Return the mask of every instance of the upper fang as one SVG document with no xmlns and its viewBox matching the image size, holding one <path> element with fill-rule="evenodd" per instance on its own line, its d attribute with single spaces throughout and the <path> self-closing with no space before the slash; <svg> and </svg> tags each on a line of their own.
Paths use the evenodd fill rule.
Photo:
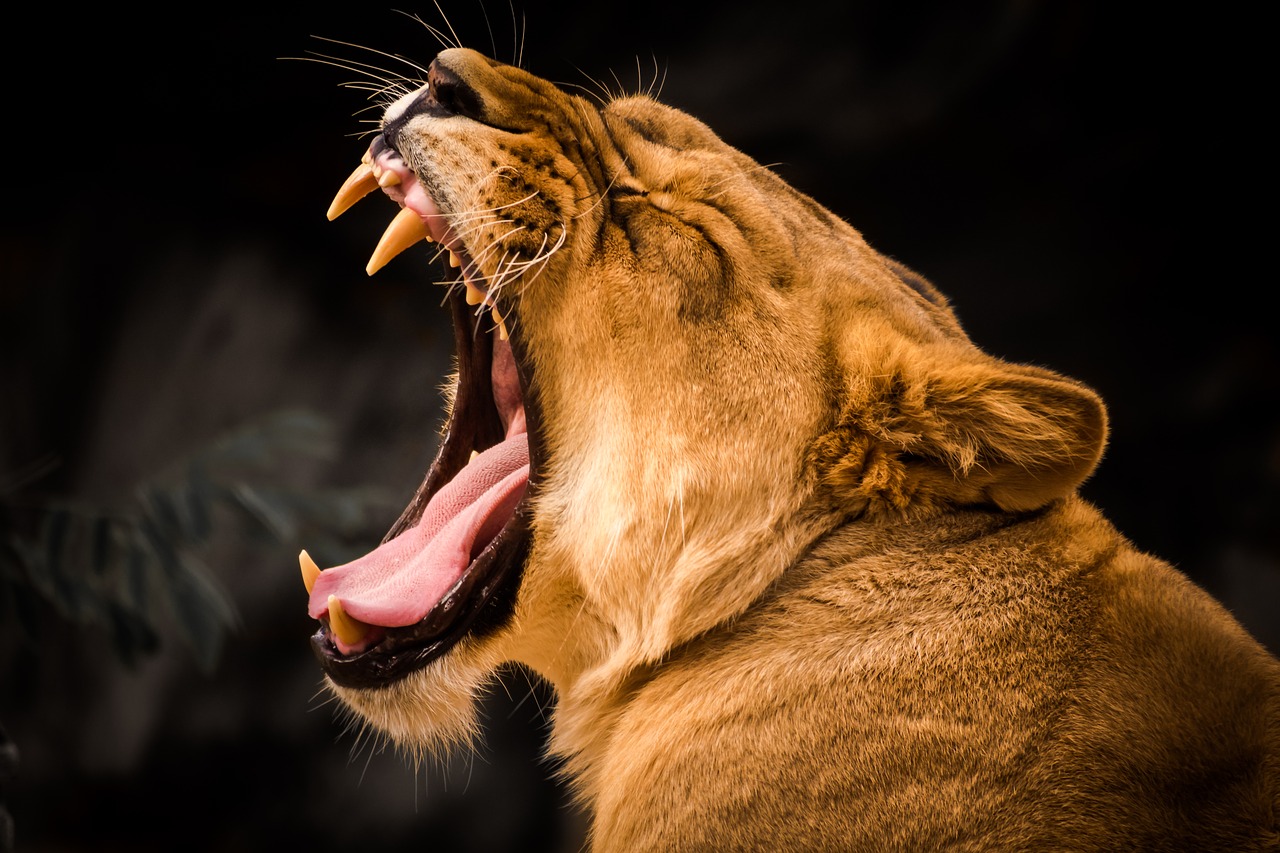
<svg viewBox="0 0 1280 853">
<path fill-rule="evenodd" d="M 346 180 L 335 196 L 327 212 L 327 219 L 331 221 L 351 207 L 356 202 L 362 198 L 379 185 L 370 165 L 363 161 Z"/>
<path fill-rule="evenodd" d="M 427 230 L 420 216 L 409 208 L 402 208 L 386 229 L 366 266 L 367 275 L 372 275 L 398 254 L 428 236 Z"/>
</svg>

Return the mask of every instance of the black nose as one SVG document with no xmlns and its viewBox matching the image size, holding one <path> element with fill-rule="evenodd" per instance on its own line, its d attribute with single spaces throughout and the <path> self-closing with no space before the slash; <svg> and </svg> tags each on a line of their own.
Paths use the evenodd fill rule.
<svg viewBox="0 0 1280 853">
<path fill-rule="evenodd" d="M 390 149 L 395 150 L 386 137 L 386 130 L 382 133 L 379 133 L 371 142 L 369 148 L 369 153 L 372 158 L 376 160 L 379 155 L 385 150 Z"/>
</svg>

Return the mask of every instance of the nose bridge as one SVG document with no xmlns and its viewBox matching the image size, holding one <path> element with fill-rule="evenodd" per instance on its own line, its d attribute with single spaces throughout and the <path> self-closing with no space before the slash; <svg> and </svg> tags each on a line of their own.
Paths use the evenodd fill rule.
<svg viewBox="0 0 1280 853">
<path fill-rule="evenodd" d="M 449 48 L 438 53 L 428 68 L 427 85 L 402 108 L 385 116 L 383 129 L 388 143 L 398 147 L 398 137 L 408 125 L 418 117 L 443 118 L 457 116 L 510 132 L 521 133 L 537 129 L 559 128 L 564 134 L 571 125 L 579 136 L 589 133 L 594 109 L 552 83 L 521 68 L 494 60 L 479 52 L 466 48 Z"/>
<path fill-rule="evenodd" d="M 471 90 L 482 101 L 487 93 L 501 97 L 511 94 L 505 90 L 507 83 L 505 77 L 499 70 L 503 65 L 474 50 L 465 48 L 452 48 L 440 52 L 430 65 L 428 77 L 429 81 L 438 81 Z"/>
<path fill-rule="evenodd" d="M 451 48 L 440 51 L 431 64 L 437 64 L 447 69 L 451 72 L 463 78 L 491 69 L 496 65 L 500 64 L 481 53 L 469 48 Z"/>
<path fill-rule="evenodd" d="M 430 65 L 428 71 L 428 88 L 424 95 L 433 98 L 438 103 L 455 113 L 478 119 L 482 117 L 485 98 L 474 82 L 478 74 L 473 71 L 474 62 L 447 62 L 438 56 Z M 461 72 L 456 70 L 461 65 Z"/>
<path fill-rule="evenodd" d="M 560 102 L 566 95 L 554 85 L 520 68 L 492 59 L 484 54 L 468 48 L 452 48 L 439 52 L 431 66 L 431 71 L 441 79 L 448 79 L 463 90 L 470 90 L 484 119 L 500 126 L 519 127 L 527 123 L 527 110 Z"/>
</svg>

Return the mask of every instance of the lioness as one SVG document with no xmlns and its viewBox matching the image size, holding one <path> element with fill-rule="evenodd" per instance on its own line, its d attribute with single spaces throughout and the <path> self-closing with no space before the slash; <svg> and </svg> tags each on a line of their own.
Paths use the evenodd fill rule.
<svg viewBox="0 0 1280 853">
<path fill-rule="evenodd" d="M 594 850 L 1275 850 L 1280 842 L 1280 665 L 1220 607 L 1169 565 L 1137 551 L 1075 490 L 1097 465 L 1108 432 L 1104 405 L 1090 388 L 1044 369 L 1006 363 L 977 349 L 934 286 L 868 246 L 857 231 L 682 113 L 639 95 L 599 105 L 468 49 L 445 49 L 430 66 L 425 85 L 390 105 L 363 161 L 335 198 L 330 219 L 377 187 L 401 207 L 369 264 L 370 274 L 407 246 L 431 240 L 457 272 L 448 293 L 459 352 L 441 448 L 421 487 L 380 548 L 324 573 L 302 552 L 316 652 L 336 694 L 363 719 L 411 751 L 471 738 L 475 699 L 500 664 L 516 660 L 548 678 L 558 696 L 552 743 L 590 814 Z"/>
</svg>

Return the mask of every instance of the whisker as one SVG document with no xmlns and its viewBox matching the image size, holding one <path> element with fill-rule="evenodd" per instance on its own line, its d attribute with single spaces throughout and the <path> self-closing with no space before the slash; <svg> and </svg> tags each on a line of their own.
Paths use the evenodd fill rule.
<svg viewBox="0 0 1280 853">
<path fill-rule="evenodd" d="M 617 98 L 604 82 L 593 77 L 576 65 L 572 66 L 589 82 L 599 89 L 597 93 L 580 84 L 566 81 L 557 83 L 558 86 L 576 88 L 597 101 L 599 105 L 603 106 Z"/>
<path fill-rule="evenodd" d="M 498 52 L 496 44 L 496 40 L 489 16 L 483 0 L 476 0 L 479 7 L 489 35 L 491 48 L 491 57 L 497 58 Z"/>
<path fill-rule="evenodd" d="M 486 247 L 479 257 L 473 257 L 473 262 L 478 266 L 493 256 L 498 250 L 502 248 L 502 241 L 514 234 L 520 231 L 527 230 L 525 226 L 519 226 L 510 230 L 496 239 L 493 243 Z M 490 281 L 490 293 L 496 292 L 498 286 Z M 507 220 L 502 220 L 497 224 L 514 224 Z M 508 255 L 510 250 L 504 250 Z"/>
<path fill-rule="evenodd" d="M 716 187 L 724 186 L 736 178 L 758 171 L 768 171 L 777 166 L 784 164 L 778 163 L 771 164 L 757 164 L 751 169 L 729 174 L 700 188 L 699 194 L 707 201 L 714 201 L 732 188 L 726 187 L 723 191 L 713 192 Z"/>
<path fill-rule="evenodd" d="M 324 54 L 307 51 L 308 55 L 299 57 L 281 57 L 282 60 L 312 62 L 337 68 L 357 74 L 361 74 L 383 84 L 383 89 L 390 90 L 398 86 L 405 87 L 404 78 L 393 75 L 385 69 L 369 64 L 356 62 Z M 366 80 L 339 83 L 341 87 L 351 88 L 370 85 Z M 412 91 L 406 87 L 404 91 Z"/>
<path fill-rule="evenodd" d="M 384 106 L 380 104 L 372 104 L 361 108 L 352 115 L 357 116 L 370 112 L 377 111 L 378 117 L 374 119 L 359 119 L 363 123 L 377 123 L 380 127 L 382 121 L 381 116 Z"/>
<path fill-rule="evenodd" d="M 429 70 L 421 64 L 404 56 L 377 49 L 356 43 L 319 36 L 312 36 L 317 40 L 345 47 L 361 50 L 399 62 L 419 72 L 425 76 Z M 357 64 L 373 68 L 378 67 L 365 63 L 357 63 Z M 382 72 L 389 74 L 392 73 L 386 69 L 377 68 Z"/>
<path fill-rule="evenodd" d="M 583 96 L 588 98 L 594 102 L 599 106 L 603 107 L 607 104 L 609 99 L 604 97 L 598 92 L 592 90 L 581 84 L 569 81 L 557 81 L 556 85 L 565 89 L 573 89 L 581 92 Z"/>
<path fill-rule="evenodd" d="M 376 96 L 384 94 L 388 92 L 388 86 L 384 85 L 379 85 L 365 81 L 344 81 L 337 84 L 340 87 L 353 90 L 370 92 Z"/>
<path fill-rule="evenodd" d="M 529 675 L 528 668 L 521 666 L 516 668 L 520 671 L 524 678 L 528 689 L 522 698 L 511 710 L 507 715 L 507 719 L 512 719 L 517 711 L 523 706 L 525 702 L 532 698 L 536 699 L 537 689 Z M 535 701 L 535 707 L 544 726 L 547 722 L 545 711 L 542 703 Z"/>
<path fill-rule="evenodd" d="M 626 91 L 626 86 L 622 83 L 614 69 L 610 68 L 609 73 L 613 78 L 618 87 L 618 95 L 612 99 L 618 99 L 625 95 Z"/>
<path fill-rule="evenodd" d="M 452 37 L 452 42 L 447 42 L 443 36 L 443 31 L 437 34 L 443 45 L 455 47 L 461 47 L 464 41 L 460 38 L 448 16 L 438 0 L 433 0 L 433 4 L 449 31 L 449 33 Z M 428 28 L 433 30 L 434 33 L 434 28 Z"/>
<path fill-rule="evenodd" d="M 310 713 L 318 711 L 329 705 L 331 705 L 338 701 L 337 694 L 331 693 L 316 704 L 312 704 L 308 707 L 307 712 Z M 312 697 L 311 702 L 316 703 L 320 697 L 318 691 L 316 695 Z"/>
<path fill-rule="evenodd" d="M 668 68 L 664 66 L 660 68 L 656 54 L 653 54 L 654 72 L 654 76 L 647 93 L 651 97 L 659 100 L 667 78 Z M 659 70 L 662 74 L 659 80 Z M 657 87 L 655 92 L 654 88 L 655 83 Z"/>
<path fill-rule="evenodd" d="M 426 22 L 420 15 L 400 10 L 394 10 L 422 27 L 444 49 L 460 47 L 460 43 L 452 41 L 447 34 L 437 27 Z M 437 2 L 436 9 L 447 22 L 447 18 Z"/>
<path fill-rule="evenodd" d="M 524 64 L 524 55 L 525 41 L 527 33 L 527 17 L 522 11 L 518 29 L 519 40 L 514 63 L 517 67 L 523 68 Z M 509 5 L 512 9 L 513 23 L 513 30 L 516 29 L 515 14 L 513 3 L 509 0 Z M 515 34 L 513 31 L 513 39 Z"/>
<path fill-rule="evenodd" d="M 375 752 L 381 752 L 378 748 L 378 742 L 376 739 L 370 741 L 370 748 L 360 775 L 357 785 L 361 786 L 364 780 Z"/>
</svg>

